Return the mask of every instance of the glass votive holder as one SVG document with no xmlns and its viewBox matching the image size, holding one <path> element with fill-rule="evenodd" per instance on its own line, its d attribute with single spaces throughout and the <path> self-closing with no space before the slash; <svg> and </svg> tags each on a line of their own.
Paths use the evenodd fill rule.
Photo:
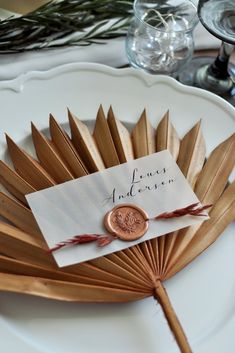
<svg viewBox="0 0 235 353">
<path fill-rule="evenodd" d="M 153 1 L 135 0 L 133 5 L 134 13 L 134 17 L 128 30 L 126 41 L 126 51 L 129 62 L 133 67 L 140 68 L 152 74 L 163 74 L 176 76 L 191 59 L 193 54 L 194 49 L 193 30 L 198 22 L 197 8 L 194 2 L 190 0 L 157 0 Z"/>
</svg>

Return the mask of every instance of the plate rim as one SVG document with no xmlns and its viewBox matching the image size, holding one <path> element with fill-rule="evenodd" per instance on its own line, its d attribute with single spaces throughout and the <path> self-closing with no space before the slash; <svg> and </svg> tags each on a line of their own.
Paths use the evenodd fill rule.
<svg viewBox="0 0 235 353">
<path fill-rule="evenodd" d="M 131 67 L 125 68 L 115 68 L 102 64 L 86 62 L 79 62 L 77 63 L 72 63 L 61 65 L 45 71 L 31 71 L 21 75 L 11 80 L 0 81 L 0 90 L 10 90 L 19 93 L 23 91 L 26 84 L 32 80 L 48 80 L 52 79 L 58 75 L 61 75 L 75 71 L 85 71 L 89 70 L 117 77 L 127 76 L 132 76 L 138 78 L 144 83 L 146 87 L 151 87 L 163 83 L 178 91 L 202 97 L 214 103 L 223 107 L 231 115 L 235 114 L 235 107 L 219 96 L 209 91 L 196 87 L 187 86 L 179 82 L 172 77 L 164 75 L 152 75 L 140 70 L 135 69 Z"/>
</svg>

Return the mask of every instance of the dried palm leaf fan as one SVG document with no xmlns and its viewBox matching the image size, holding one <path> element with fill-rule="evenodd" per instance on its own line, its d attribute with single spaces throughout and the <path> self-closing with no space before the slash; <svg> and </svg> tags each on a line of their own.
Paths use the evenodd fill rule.
<svg viewBox="0 0 235 353">
<path fill-rule="evenodd" d="M 0 194 L 0 214 L 4 220 L 0 222 L 0 290 L 31 294 L 61 300 L 87 302 L 119 302 L 132 301 L 152 296 L 156 298 L 161 306 L 182 353 L 189 353 L 191 350 L 180 324 L 175 314 L 163 285 L 163 281 L 171 277 L 183 268 L 216 240 L 226 227 L 235 217 L 235 182 L 228 184 L 228 179 L 235 162 L 235 134 L 220 144 L 205 161 L 205 144 L 199 122 L 180 140 L 166 113 L 156 130 L 151 126 L 144 111 L 131 134 L 121 122 L 115 118 L 111 107 L 106 118 L 101 106 L 98 112 L 93 135 L 89 132 L 89 128 L 69 111 L 69 120 L 71 131 L 71 139 L 51 115 L 50 126 L 51 141 L 32 125 L 32 137 L 38 161 L 18 146 L 7 136 L 8 150 L 14 166 L 15 170 L 0 161 L 0 181 L 8 192 Z M 122 251 L 87 262 L 60 269 L 56 266 L 54 259 L 47 251 L 47 247 L 25 199 L 25 195 L 69 180 L 150 154 L 167 148 L 172 154 L 200 200 L 204 204 L 213 204 L 210 213 L 210 219 L 202 223 L 140 244 Z"/>
</svg>

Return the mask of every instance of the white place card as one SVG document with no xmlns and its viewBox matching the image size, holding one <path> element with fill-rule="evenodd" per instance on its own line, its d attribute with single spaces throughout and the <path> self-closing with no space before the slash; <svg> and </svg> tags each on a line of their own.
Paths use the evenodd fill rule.
<svg viewBox="0 0 235 353">
<path fill-rule="evenodd" d="M 150 218 L 166 212 L 185 207 L 199 201 L 169 152 L 165 150 L 157 153 L 86 176 L 40 191 L 27 195 L 27 199 L 36 220 L 50 248 L 61 242 L 78 235 L 87 234 L 108 234 L 103 223 L 105 214 L 117 205 L 124 203 L 133 204 L 145 210 Z M 208 216 L 184 216 L 176 218 L 150 221 L 148 231 L 139 240 L 128 242 L 118 239 L 103 247 L 98 247 L 96 242 L 65 247 L 53 252 L 57 264 L 62 267 L 89 260 L 130 247 L 136 244 L 191 225 L 208 218 Z"/>
</svg>

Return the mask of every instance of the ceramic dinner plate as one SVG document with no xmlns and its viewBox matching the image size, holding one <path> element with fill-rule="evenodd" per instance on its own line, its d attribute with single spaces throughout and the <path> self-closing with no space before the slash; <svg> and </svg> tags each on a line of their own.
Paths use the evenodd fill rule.
<svg viewBox="0 0 235 353">
<path fill-rule="evenodd" d="M 0 141 L 0 157 L 6 159 L 4 133 L 8 133 L 16 142 L 29 149 L 30 120 L 39 128 L 43 129 L 48 127 L 48 116 L 50 112 L 66 127 L 66 106 L 81 119 L 94 121 L 99 103 L 103 104 L 105 111 L 112 105 L 117 118 L 130 124 L 135 124 L 145 107 L 149 118 L 155 128 L 165 112 L 169 108 L 171 119 L 178 133 L 181 137 L 201 118 L 208 153 L 235 130 L 235 110 L 222 99 L 202 90 L 183 86 L 170 78 L 162 76 L 151 76 L 132 69 L 118 70 L 95 64 L 71 64 L 45 72 L 32 72 L 21 76 L 14 80 L 0 83 L 1 130 Z M 137 302 L 121 304 L 88 304 L 66 303 L 29 296 L 10 293 L 0 293 L 0 351 L 7 353 L 119 353 L 173 353 L 179 352 L 159 306 L 152 298 Z M 235 348 L 235 301 L 234 297 L 235 285 L 235 224 L 229 226 L 216 243 L 173 278 L 165 283 L 172 303 L 195 353 L 211 353 L 232 352 Z"/>
</svg>

